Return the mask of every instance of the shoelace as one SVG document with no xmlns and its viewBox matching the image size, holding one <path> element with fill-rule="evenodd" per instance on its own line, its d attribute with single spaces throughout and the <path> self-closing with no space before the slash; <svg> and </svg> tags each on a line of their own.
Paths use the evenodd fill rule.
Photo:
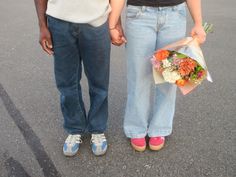
<svg viewBox="0 0 236 177">
<path fill-rule="evenodd" d="M 76 135 L 69 135 L 65 142 L 69 144 L 82 143 L 81 137 L 82 136 L 78 134 Z"/>
<path fill-rule="evenodd" d="M 91 142 L 97 144 L 102 144 L 105 140 L 106 142 L 106 138 L 104 134 L 92 134 Z"/>
</svg>

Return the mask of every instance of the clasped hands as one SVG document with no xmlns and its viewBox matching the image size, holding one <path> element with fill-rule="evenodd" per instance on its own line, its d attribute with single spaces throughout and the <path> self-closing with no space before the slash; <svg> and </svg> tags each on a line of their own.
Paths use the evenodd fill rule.
<svg viewBox="0 0 236 177">
<path fill-rule="evenodd" d="M 116 27 L 111 27 L 109 28 L 110 32 L 111 42 L 113 45 L 119 46 L 127 42 L 127 41 L 124 34 L 121 22 L 119 22 L 114 26 Z"/>
</svg>

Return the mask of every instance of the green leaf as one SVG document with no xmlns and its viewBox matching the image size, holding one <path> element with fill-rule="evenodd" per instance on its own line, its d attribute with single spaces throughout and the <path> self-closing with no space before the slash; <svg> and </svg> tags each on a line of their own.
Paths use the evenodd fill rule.
<svg viewBox="0 0 236 177">
<path fill-rule="evenodd" d="M 203 27 L 206 33 L 209 34 L 207 33 L 212 33 L 213 31 L 213 24 L 209 24 L 205 22 L 204 24 L 203 22 Z"/>
<path fill-rule="evenodd" d="M 183 59 L 181 58 L 186 58 L 189 57 L 185 55 L 180 53 L 175 53 L 177 54 L 177 58 Z"/>
</svg>

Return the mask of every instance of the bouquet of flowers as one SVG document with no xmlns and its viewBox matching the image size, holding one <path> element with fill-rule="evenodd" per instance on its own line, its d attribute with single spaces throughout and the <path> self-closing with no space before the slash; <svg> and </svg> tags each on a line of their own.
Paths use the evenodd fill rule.
<svg viewBox="0 0 236 177">
<path fill-rule="evenodd" d="M 191 91 L 205 79 L 206 79 L 212 83 L 212 79 L 208 71 L 203 55 L 198 42 L 196 38 L 188 37 L 169 45 L 161 49 L 156 51 L 152 57 L 151 60 L 153 67 L 153 72 L 154 80 L 156 84 L 167 82 L 177 85 L 180 89 L 184 95 L 189 93 Z M 205 23 L 204 26 L 206 33 L 212 32 L 213 25 Z"/>
</svg>

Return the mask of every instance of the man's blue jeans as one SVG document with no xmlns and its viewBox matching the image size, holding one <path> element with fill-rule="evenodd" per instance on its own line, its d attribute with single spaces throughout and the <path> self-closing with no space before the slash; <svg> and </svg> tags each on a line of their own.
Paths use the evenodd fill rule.
<svg viewBox="0 0 236 177">
<path fill-rule="evenodd" d="M 87 131 L 90 133 L 102 133 L 106 130 L 106 126 L 108 117 L 108 93 L 109 77 L 110 55 L 110 40 L 108 28 L 108 24 L 106 23 L 98 27 L 94 27 L 88 24 L 77 24 L 64 21 L 48 16 L 48 25 L 52 35 L 54 54 L 54 67 L 56 83 L 58 89 L 60 93 L 61 108 L 64 119 L 64 127 L 67 132 L 71 134 L 82 134 Z M 88 80 L 90 100 L 90 109 L 87 116 L 83 101 L 80 83 L 82 72 L 82 62 L 83 64 L 83 68 Z"/>
<path fill-rule="evenodd" d="M 128 94 L 124 124 L 124 130 L 127 137 L 132 138 L 141 138 L 147 135 L 151 137 L 160 136 L 167 136 L 171 134 L 172 130 L 172 126 L 175 109 L 176 89 L 175 85 L 167 83 L 154 86 L 154 82 L 152 72 L 152 66 L 149 58 L 153 55 L 154 51 L 165 46 L 166 45 L 177 41 L 185 36 L 186 28 L 186 18 L 185 3 L 179 5 L 170 7 L 157 7 L 135 6 L 127 6 L 126 27 L 126 35 L 127 39 L 126 50 L 128 89 Z"/>
</svg>

